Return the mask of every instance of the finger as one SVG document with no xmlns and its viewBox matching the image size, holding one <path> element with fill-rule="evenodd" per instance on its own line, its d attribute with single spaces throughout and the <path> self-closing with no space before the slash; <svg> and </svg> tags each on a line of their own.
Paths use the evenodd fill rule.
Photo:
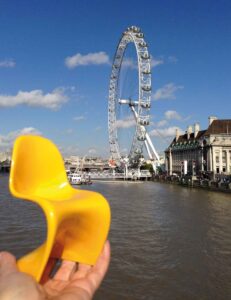
<svg viewBox="0 0 231 300">
<path fill-rule="evenodd" d="M 108 269 L 110 261 L 110 245 L 109 241 L 106 241 L 102 252 L 99 258 L 96 263 L 93 267 L 91 271 L 88 276 L 89 280 L 91 280 L 95 287 L 97 289 L 103 279 Z"/>
<path fill-rule="evenodd" d="M 68 281 L 73 274 L 76 270 L 76 263 L 72 261 L 68 261 L 64 260 L 61 265 L 61 266 L 57 272 L 54 276 L 54 278 L 55 280 Z"/>
<path fill-rule="evenodd" d="M 85 272 L 87 272 L 93 267 L 90 265 L 79 263 L 78 267 L 78 271 Z"/>
<path fill-rule="evenodd" d="M 86 277 L 86 276 L 92 268 L 92 266 L 90 265 L 88 265 L 80 263 L 79 262 L 78 269 L 73 275 L 71 278 L 72 280 L 79 279 Z"/>
<path fill-rule="evenodd" d="M 8 252 L 0 252 L 0 276 L 4 276 L 10 273 L 17 271 L 18 269 L 17 270 L 16 260 L 14 256 Z"/>
<path fill-rule="evenodd" d="M 103 250 L 96 263 L 93 267 L 92 271 L 96 271 L 94 270 L 100 271 L 104 273 L 106 273 L 107 270 L 109 265 L 110 259 L 110 252 L 111 252 L 110 248 L 110 244 L 108 240 L 105 243 Z"/>
</svg>

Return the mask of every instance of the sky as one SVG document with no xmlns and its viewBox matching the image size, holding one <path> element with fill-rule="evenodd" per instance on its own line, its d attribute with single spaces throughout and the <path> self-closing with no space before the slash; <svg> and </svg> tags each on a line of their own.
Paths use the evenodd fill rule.
<svg viewBox="0 0 231 300">
<path fill-rule="evenodd" d="M 123 1 L 89 0 L 19 0 L 0 0 L 0 121 L 0 151 L 4 151 L 12 147 L 13 140 L 20 134 L 40 134 L 50 139 L 57 145 L 64 155 L 82 155 L 109 157 L 108 124 L 108 95 L 111 66 L 117 45 L 124 30 L 133 25 L 140 27 L 145 36 L 152 59 L 152 91 L 151 124 L 147 129 L 157 150 L 163 152 L 173 137 L 177 127 L 183 133 L 190 124 L 200 123 L 201 130 L 208 127 L 208 116 L 214 115 L 221 119 L 231 119 L 231 4 L 229 0 L 212 1 L 170 0 Z"/>
</svg>

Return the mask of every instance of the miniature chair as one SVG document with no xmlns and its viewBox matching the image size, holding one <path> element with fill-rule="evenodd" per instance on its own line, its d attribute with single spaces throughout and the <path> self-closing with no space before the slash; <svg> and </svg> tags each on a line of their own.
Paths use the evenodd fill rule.
<svg viewBox="0 0 231 300">
<path fill-rule="evenodd" d="M 9 185 L 11 193 L 16 197 L 32 201 L 38 204 L 43 210 L 45 214 L 47 223 L 47 239 L 43 245 L 25 256 L 19 259 L 17 263 L 20 270 L 31 275 L 39 282 L 48 280 L 43 278 L 50 260 L 61 259 L 70 260 L 91 265 L 94 265 L 102 249 L 108 233 L 110 225 L 110 208 L 107 202 L 103 196 L 95 192 L 79 190 L 75 189 L 69 184 L 64 166 L 63 160 L 58 150 L 52 142 L 40 136 L 27 136 L 18 137 L 15 142 L 13 151 Z"/>
</svg>

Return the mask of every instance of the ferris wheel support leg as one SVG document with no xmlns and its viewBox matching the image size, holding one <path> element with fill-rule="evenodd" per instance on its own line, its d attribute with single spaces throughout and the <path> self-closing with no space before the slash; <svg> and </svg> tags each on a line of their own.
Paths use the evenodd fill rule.
<svg viewBox="0 0 231 300">
<path fill-rule="evenodd" d="M 152 163 L 153 169 L 156 174 L 157 170 L 157 166 L 159 161 L 159 156 L 155 149 L 150 137 L 146 130 L 147 129 L 143 126 L 142 126 L 145 133 L 145 139 L 146 137 L 145 143 L 146 149 L 148 153 L 149 157 L 152 161 Z M 131 109 L 134 115 L 134 117 L 137 123 L 138 115 L 136 111 L 132 105 Z"/>
<path fill-rule="evenodd" d="M 157 167 L 159 160 L 159 156 L 154 147 L 150 138 L 150 137 L 146 131 L 145 138 L 146 136 L 145 145 L 149 156 L 152 161 L 153 170 L 156 175 L 157 172 Z"/>
<path fill-rule="evenodd" d="M 145 145 L 149 158 L 151 159 L 152 163 L 151 162 L 153 169 L 154 173 L 156 173 L 156 164 L 154 160 L 153 159 L 153 155 L 151 153 L 148 142 L 147 141 L 146 139 L 145 141 Z"/>
<path fill-rule="evenodd" d="M 135 120 L 137 123 L 138 115 L 134 107 L 132 106 L 131 105 L 131 109 L 134 115 Z"/>
<path fill-rule="evenodd" d="M 152 164 L 153 169 L 155 176 L 157 173 L 157 169 L 155 161 L 153 161 Z"/>
<path fill-rule="evenodd" d="M 149 146 L 147 142 L 147 140 L 145 140 L 145 145 L 149 158 L 152 159 L 151 151 L 150 150 Z"/>
<path fill-rule="evenodd" d="M 145 143 L 150 159 L 153 159 L 154 158 L 151 154 L 150 149 L 151 147 L 152 152 L 154 153 L 155 157 L 155 159 L 159 161 L 159 156 L 154 147 L 150 137 L 146 130 L 147 129 L 143 126 L 142 125 L 144 132 L 145 130 L 145 139 L 146 137 Z M 134 108 L 135 107 L 131 107 L 133 113 L 136 121 L 137 122 L 138 115 Z M 148 147 L 150 146 L 150 148 Z"/>
<path fill-rule="evenodd" d="M 146 140 L 151 149 L 154 154 L 155 158 L 155 160 L 159 161 L 159 156 L 154 147 L 150 138 L 149 134 L 146 132 L 145 136 L 146 138 Z"/>
</svg>

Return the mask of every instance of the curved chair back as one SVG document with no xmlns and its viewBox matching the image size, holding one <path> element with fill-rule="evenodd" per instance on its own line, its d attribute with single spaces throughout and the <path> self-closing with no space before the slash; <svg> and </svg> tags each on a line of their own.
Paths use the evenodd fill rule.
<svg viewBox="0 0 231 300">
<path fill-rule="evenodd" d="M 20 198 L 24 197 L 27 199 L 33 197 L 33 195 L 40 196 L 38 195 L 44 196 L 43 192 L 46 188 L 46 194 L 48 193 L 47 188 L 52 185 L 52 189 L 50 192 L 54 194 L 57 190 L 61 191 L 64 187 L 68 188 L 69 186 L 63 160 L 58 150 L 52 142 L 45 138 L 38 136 L 25 135 L 27 136 L 21 136 L 16 140 L 13 151 L 10 178 L 10 187 L 13 193 Z"/>
</svg>

